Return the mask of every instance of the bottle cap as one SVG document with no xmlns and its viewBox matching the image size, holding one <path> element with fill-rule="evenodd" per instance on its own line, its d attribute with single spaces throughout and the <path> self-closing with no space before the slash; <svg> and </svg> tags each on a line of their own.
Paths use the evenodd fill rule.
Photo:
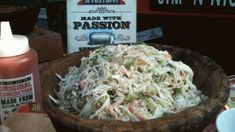
<svg viewBox="0 0 235 132">
<path fill-rule="evenodd" d="M 11 29 L 9 22 L 4 22 L 6 21 L 2 22 L 1 23 L 0 31 L 1 29 L 0 39 L 0 57 L 8 57 L 20 55 L 25 53 L 30 50 L 28 39 L 26 36 L 18 35 L 13 35 Z"/>
</svg>

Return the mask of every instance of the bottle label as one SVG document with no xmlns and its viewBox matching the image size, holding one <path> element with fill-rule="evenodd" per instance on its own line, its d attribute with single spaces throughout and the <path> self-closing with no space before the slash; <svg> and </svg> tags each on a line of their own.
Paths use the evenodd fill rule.
<svg viewBox="0 0 235 132">
<path fill-rule="evenodd" d="M 31 74 L 24 76 L 23 77 L 7 79 L 0 79 L 0 123 L 5 120 L 7 116 L 19 106 L 26 103 L 31 102 L 35 102 L 35 95 L 34 88 L 33 75 Z"/>
</svg>

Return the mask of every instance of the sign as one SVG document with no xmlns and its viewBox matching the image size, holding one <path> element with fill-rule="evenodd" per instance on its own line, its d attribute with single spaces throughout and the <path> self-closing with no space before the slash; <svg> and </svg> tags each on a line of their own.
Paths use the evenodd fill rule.
<svg viewBox="0 0 235 132">
<path fill-rule="evenodd" d="M 192 50 L 210 58 L 220 65 L 225 72 L 229 75 L 235 74 L 235 70 L 234 55 L 233 56 L 234 50 L 230 42 L 234 42 L 235 26 L 235 9 L 234 4 L 235 0 L 138 0 L 138 20 L 137 24 L 138 30 L 136 31 L 141 31 L 149 29 L 153 27 L 161 27 L 164 36 L 161 38 L 148 41 L 150 43 L 157 43 L 176 46 Z"/>
<path fill-rule="evenodd" d="M 235 0 L 150 0 L 150 6 L 151 10 L 160 12 L 177 13 L 183 15 L 190 15 L 194 16 L 196 15 L 203 16 L 203 15 L 216 17 L 217 16 L 223 16 L 228 17 L 235 16 L 234 14 L 235 10 Z"/>
<path fill-rule="evenodd" d="M 104 45 L 112 44 L 127 43 L 136 43 L 136 0 L 68 0 L 67 3 L 67 25 L 68 53 L 72 53 L 87 48 L 96 47 Z"/>
</svg>

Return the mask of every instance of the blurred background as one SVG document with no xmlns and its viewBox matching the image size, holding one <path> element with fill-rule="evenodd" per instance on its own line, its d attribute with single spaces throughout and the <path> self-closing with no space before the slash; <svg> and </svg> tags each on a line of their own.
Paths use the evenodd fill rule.
<svg viewBox="0 0 235 132">
<path fill-rule="evenodd" d="M 162 44 L 173 45 L 179 47 L 191 49 L 211 58 L 223 68 L 228 75 L 232 75 L 235 74 L 234 51 L 233 45 L 234 41 L 235 27 L 235 15 L 230 15 L 229 17 L 217 16 L 211 16 L 199 15 L 195 16 L 175 14 L 163 13 L 159 13 L 155 8 L 154 11 L 151 7 L 151 0 L 137 0 L 137 31 L 140 32 L 160 27 L 163 34 L 163 36 L 149 39 L 144 42 L 149 43 L 158 43 Z M 34 14 L 33 16 L 33 11 L 26 11 L 32 13 L 27 15 L 27 17 L 14 18 L 13 22 L 24 27 L 22 31 L 16 31 L 16 33 L 27 34 L 32 34 L 36 28 L 29 29 L 31 28 L 25 29 L 26 26 L 22 26 L 23 24 L 28 25 L 31 24 L 26 22 L 31 20 L 31 23 L 34 23 L 34 19 L 37 18 L 35 23 L 36 27 L 54 32 L 60 34 L 60 37 L 56 39 L 62 40 L 61 41 L 63 53 L 60 52 L 60 54 L 66 54 L 67 50 L 67 34 L 66 30 L 67 26 L 66 21 L 67 14 L 66 13 L 66 0 L 30 0 L 40 2 L 40 4 L 36 4 Z M 25 5 L 29 4 L 29 0 L 20 0 Z M 5 4 L 10 3 L 15 0 L 5 0 Z M 51 59 L 45 59 L 40 62 L 42 62 L 50 60 Z M 1 0 L 0 4 L 4 4 L 3 0 Z M 51 33 L 48 33 L 49 36 Z"/>
</svg>

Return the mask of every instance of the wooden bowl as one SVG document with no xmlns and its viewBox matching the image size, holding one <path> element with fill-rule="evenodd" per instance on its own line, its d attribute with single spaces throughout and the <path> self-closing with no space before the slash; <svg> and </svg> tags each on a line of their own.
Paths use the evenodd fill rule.
<svg viewBox="0 0 235 132">
<path fill-rule="evenodd" d="M 185 49 L 169 46 L 164 45 L 150 44 L 157 48 L 162 50 L 166 50 L 172 55 L 174 60 L 181 60 L 192 68 L 195 74 L 194 78 L 194 82 L 199 89 L 209 98 L 197 106 L 189 108 L 183 111 L 173 115 L 165 116 L 161 118 L 143 121 L 135 122 L 109 121 L 101 121 L 88 119 L 73 115 L 62 111 L 49 99 L 48 95 L 56 96 L 54 90 L 58 90 L 58 80 L 54 73 L 57 73 L 63 76 L 67 71 L 68 67 L 74 65 L 79 66 L 82 57 L 89 55 L 89 50 L 78 53 L 75 53 L 53 61 L 46 64 L 42 67 L 40 73 L 41 79 L 43 106 L 45 111 L 51 119 L 56 130 L 61 132 L 66 131 L 74 132 L 77 131 L 181 131 L 190 132 L 194 131 L 196 132 L 200 131 L 213 121 L 217 115 L 223 107 L 226 102 L 228 98 L 229 92 L 229 85 L 227 77 L 222 68 L 209 58 L 201 55 L 198 53 Z"/>
</svg>

